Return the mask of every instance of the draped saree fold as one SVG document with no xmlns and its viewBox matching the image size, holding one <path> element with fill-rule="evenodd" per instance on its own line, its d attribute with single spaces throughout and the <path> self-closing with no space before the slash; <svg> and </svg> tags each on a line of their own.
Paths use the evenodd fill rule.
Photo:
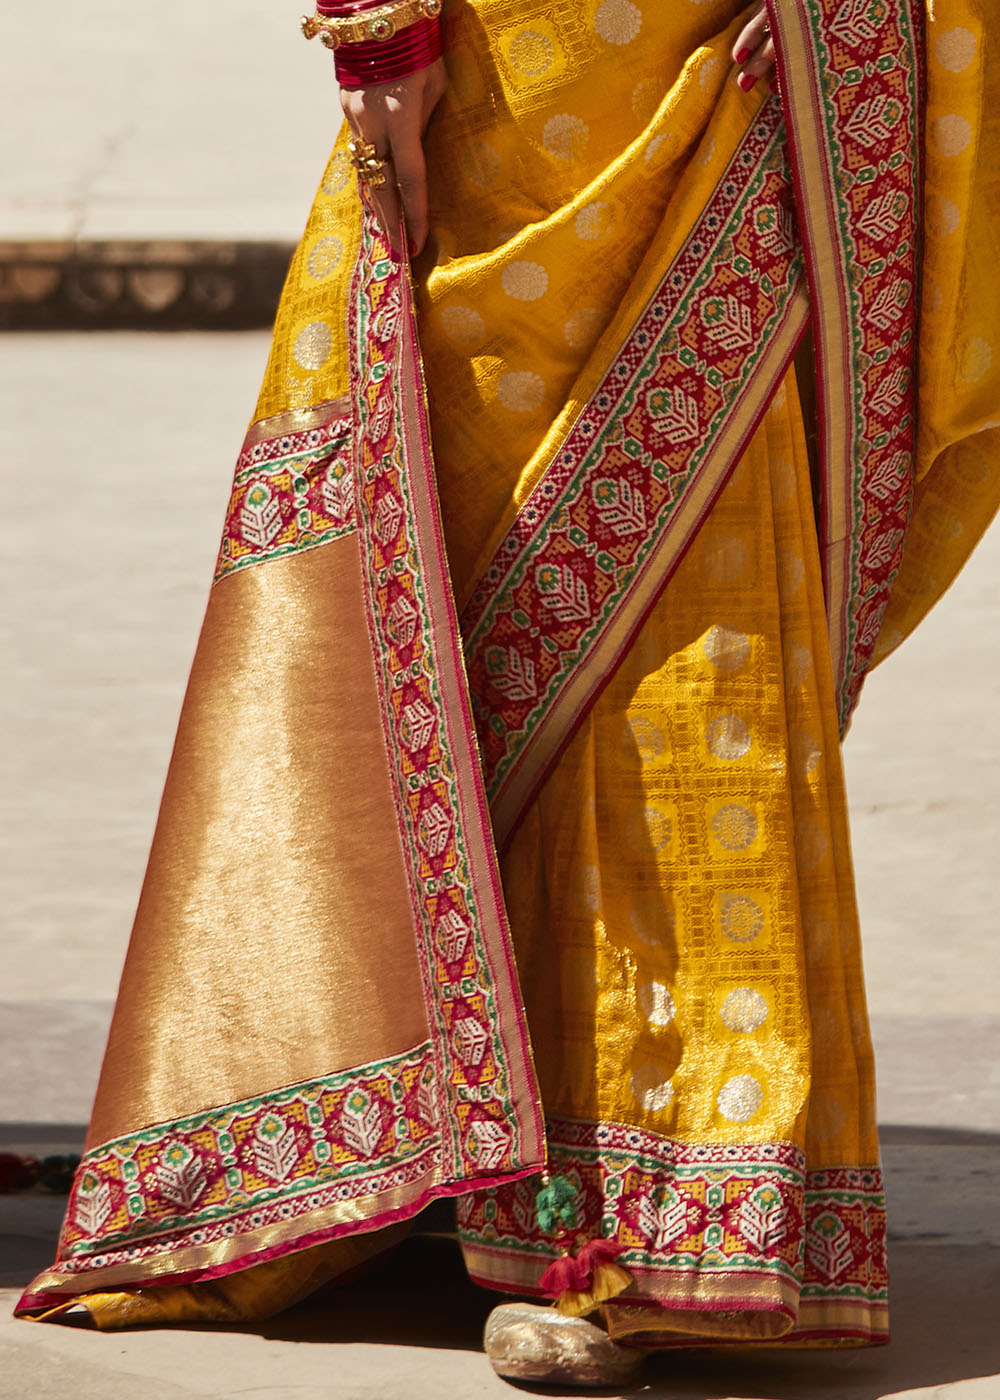
<svg viewBox="0 0 1000 1400">
<path fill-rule="evenodd" d="M 54 1265 L 21 1300 L 26 1313 L 83 1301 L 101 1324 L 268 1313 L 381 1242 L 436 1195 L 454 1195 L 469 1274 L 487 1286 L 531 1295 L 558 1249 L 537 1227 L 530 1178 L 547 1162 L 575 1185 L 582 1237 L 613 1239 L 634 1282 L 604 1309 L 611 1333 L 648 1344 L 880 1342 L 887 1336 L 884 1206 L 839 741 L 872 660 L 896 645 L 954 574 L 997 505 L 997 364 L 965 276 L 993 231 L 980 151 L 1000 145 L 982 49 L 999 27 L 968 0 L 938 4 L 929 22 L 913 0 L 780 0 L 772 6 L 781 95 L 739 93 L 727 57 L 746 11 L 732 0 L 668 8 L 616 0 L 535 10 L 484 0 L 449 13 L 449 92 L 427 135 L 433 238 L 410 283 L 360 204 L 339 142 L 288 278 L 261 398 L 241 458 L 87 1143 Z M 818 418 L 810 452 L 811 386 L 795 353 L 808 329 L 816 349 Z M 923 354 L 949 336 L 956 347 L 950 376 Z"/>
</svg>

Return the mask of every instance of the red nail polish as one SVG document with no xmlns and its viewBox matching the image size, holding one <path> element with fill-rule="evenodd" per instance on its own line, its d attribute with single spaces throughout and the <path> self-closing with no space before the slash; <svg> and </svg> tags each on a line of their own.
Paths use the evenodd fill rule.
<svg viewBox="0 0 1000 1400">
<path fill-rule="evenodd" d="M 738 78 L 738 84 L 744 92 L 749 92 L 757 82 L 757 76 L 745 73 L 741 73 Z"/>
<path fill-rule="evenodd" d="M 741 65 L 747 61 L 754 50 L 748 47 L 738 49 L 735 55 L 735 60 L 737 64 Z"/>
<path fill-rule="evenodd" d="M 412 257 L 416 256 L 418 250 L 415 239 L 411 235 L 407 235 L 407 245 L 410 256 Z"/>
</svg>

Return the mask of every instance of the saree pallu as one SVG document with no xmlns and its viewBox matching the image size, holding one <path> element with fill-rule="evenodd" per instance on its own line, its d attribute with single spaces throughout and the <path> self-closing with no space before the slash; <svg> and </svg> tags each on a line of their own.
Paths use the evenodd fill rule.
<svg viewBox="0 0 1000 1400">
<path fill-rule="evenodd" d="M 533 1179 L 545 1163 L 575 1185 L 581 1238 L 613 1239 L 633 1284 L 603 1309 L 611 1334 L 645 1343 L 862 1344 L 887 1338 L 885 1217 L 839 741 L 870 665 L 903 639 L 955 574 L 997 506 L 1000 364 L 992 352 L 999 95 L 984 58 L 999 25 L 969 0 L 945 0 L 928 19 L 912 0 L 780 0 L 772 6 L 781 96 L 736 89 L 728 51 L 749 11 L 728 0 L 666 7 L 630 0 L 524 8 L 483 0 L 448 15 L 449 90 L 427 134 L 432 236 L 410 283 L 359 203 L 341 140 L 288 277 L 260 403 L 239 461 L 212 594 L 179 731 L 88 1138 L 54 1265 L 24 1295 L 21 1311 L 48 1315 L 81 1301 L 101 1324 L 264 1316 L 385 1245 L 435 1196 L 454 1195 L 469 1274 L 490 1288 L 531 1295 L 559 1249 L 537 1229 Z M 811 329 L 817 382 L 794 354 Z"/>
</svg>

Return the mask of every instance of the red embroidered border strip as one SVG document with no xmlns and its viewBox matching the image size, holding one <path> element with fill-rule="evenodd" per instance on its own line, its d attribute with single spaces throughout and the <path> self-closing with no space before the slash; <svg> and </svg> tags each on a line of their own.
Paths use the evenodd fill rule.
<svg viewBox="0 0 1000 1400">
<path fill-rule="evenodd" d="M 587 673 L 592 695 L 609 671 L 597 649 L 622 626 L 623 606 L 637 595 L 645 571 L 655 566 L 658 590 L 664 586 L 696 524 L 683 514 L 696 489 L 721 489 L 749 434 L 734 443 L 725 436 L 737 411 L 746 416 L 755 391 L 758 416 L 788 360 L 776 367 L 768 358 L 780 329 L 794 313 L 804 318 L 799 294 L 801 266 L 794 229 L 779 104 L 771 100 L 761 109 L 701 217 L 546 473 L 525 503 L 464 611 L 463 624 L 479 737 L 498 834 L 512 826 L 499 798 L 529 761 L 532 746 L 563 696 Z M 669 561 L 656 552 L 681 520 L 685 531 Z"/>
<path fill-rule="evenodd" d="M 216 582 L 237 570 L 318 546 L 355 530 L 354 481 L 351 457 L 351 417 L 347 403 L 332 403 L 300 414 L 290 413 L 252 427 L 238 459 L 215 575 Z"/>
<path fill-rule="evenodd" d="M 814 311 L 820 405 L 823 494 L 821 528 L 832 649 L 841 721 L 845 728 L 872 659 L 890 590 L 900 563 L 911 504 L 915 434 L 915 372 L 922 114 L 918 78 L 922 68 L 922 8 L 903 0 L 806 0 L 788 4 L 772 1 L 771 20 L 778 47 L 801 226 L 804 237 Z"/>
<path fill-rule="evenodd" d="M 72 1273 L 137 1263 L 170 1248 L 209 1245 L 281 1223 L 289 1224 L 341 1202 L 359 1202 L 406 1182 L 434 1179 L 441 1156 L 434 1084 L 434 1060 L 428 1043 L 395 1058 L 272 1092 L 119 1138 L 86 1155 L 75 1177 L 59 1244 L 59 1269 Z"/>
<path fill-rule="evenodd" d="M 390 772 L 394 782 L 401 844 L 408 877 L 441 1097 L 440 1122 L 449 1153 L 448 1174 L 457 1178 L 521 1172 L 542 1159 L 544 1148 L 538 1100 L 467 702 L 457 625 L 441 540 L 410 291 L 405 271 L 393 262 L 370 215 L 366 215 L 359 263 L 351 299 L 351 383 L 356 387 L 354 456 L 362 569 Z"/>
<path fill-rule="evenodd" d="M 626 1302 L 670 1301 L 672 1288 L 681 1299 L 694 1276 L 730 1283 L 733 1302 L 714 1305 L 746 1308 L 746 1281 L 770 1279 L 804 1301 L 856 1302 L 865 1309 L 884 1308 L 887 1292 L 885 1211 L 881 1172 L 875 1167 L 807 1171 L 803 1151 L 789 1144 L 689 1145 L 619 1125 L 549 1120 L 550 1165 L 575 1183 L 583 1235 L 611 1238 L 625 1250 L 620 1259 L 636 1280 L 636 1296 L 629 1294 Z M 520 1181 L 458 1200 L 460 1236 L 476 1257 L 501 1262 L 495 1276 L 489 1267 L 480 1270 L 480 1280 L 538 1294 L 538 1278 L 559 1251 L 538 1229 L 531 1186 Z"/>
</svg>

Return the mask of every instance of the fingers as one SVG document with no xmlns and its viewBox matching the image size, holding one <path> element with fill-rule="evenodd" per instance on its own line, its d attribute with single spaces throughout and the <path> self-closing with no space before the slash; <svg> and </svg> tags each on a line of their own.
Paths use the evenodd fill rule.
<svg viewBox="0 0 1000 1400">
<path fill-rule="evenodd" d="M 422 129 L 410 123 L 393 132 L 392 150 L 396 187 L 405 217 L 409 252 L 413 257 L 421 250 L 426 240 L 428 229 L 426 169 L 421 139 Z"/>
<path fill-rule="evenodd" d="M 385 163 L 383 168 L 384 182 L 378 186 L 359 174 L 358 187 L 360 198 L 374 215 L 397 262 L 401 259 L 398 230 L 400 225 L 399 203 L 389 159 L 391 152 L 383 114 L 379 111 L 379 103 L 371 101 L 375 89 L 342 89 L 340 93 L 341 105 L 350 131 L 354 139 L 373 148 L 378 159 Z"/>
<path fill-rule="evenodd" d="M 762 7 L 741 31 L 736 40 L 732 52 L 733 61 L 740 70 L 737 79 L 738 85 L 745 91 L 750 91 L 761 78 L 771 78 L 775 63 L 775 51 L 769 28 L 767 9 Z"/>
<path fill-rule="evenodd" d="M 396 82 L 352 91 L 341 90 L 341 102 L 349 125 L 355 136 L 373 146 L 379 158 L 385 162 L 386 182 L 379 187 L 362 181 L 362 194 L 376 216 L 397 260 L 401 259 L 400 232 L 404 215 L 410 255 L 418 253 L 426 241 L 428 227 L 426 170 L 421 139 L 431 115 L 448 84 L 443 62 L 439 61 L 426 69 Z"/>
<path fill-rule="evenodd" d="M 421 140 L 421 127 L 410 121 L 406 123 L 390 123 L 387 149 L 384 140 L 380 145 L 370 141 L 383 165 L 384 183 L 377 184 L 363 178 L 359 180 L 361 194 L 375 214 L 396 261 L 402 261 L 401 239 L 405 232 L 410 256 L 415 256 L 423 247 L 428 230 L 426 170 Z"/>
<path fill-rule="evenodd" d="M 742 69 L 753 57 L 761 49 L 769 42 L 769 27 L 767 9 L 762 6 L 741 31 L 736 40 L 732 52 L 733 62 Z"/>
<path fill-rule="evenodd" d="M 393 173 L 391 157 L 382 156 L 382 160 L 387 160 L 385 171 L 385 183 L 376 187 L 362 183 L 362 193 L 375 214 L 384 235 L 390 247 L 393 259 L 397 262 L 402 262 L 401 235 L 401 209 L 399 195 Z"/>
<path fill-rule="evenodd" d="M 426 80 L 423 91 L 422 129 L 425 130 L 427 125 L 434 110 L 446 91 L 448 82 L 446 70 L 442 59 L 438 61 L 426 70 Z"/>
</svg>

